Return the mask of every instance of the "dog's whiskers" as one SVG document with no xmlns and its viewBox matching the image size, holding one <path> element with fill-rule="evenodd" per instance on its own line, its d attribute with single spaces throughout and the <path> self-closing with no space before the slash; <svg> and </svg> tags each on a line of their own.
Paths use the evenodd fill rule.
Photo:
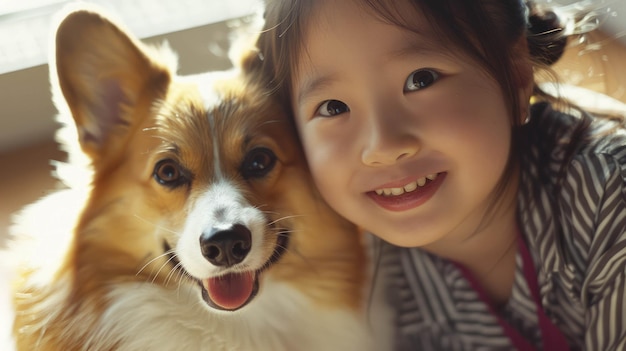
<svg viewBox="0 0 626 351">
<path fill-rule="evenodd" d="M 181 263 L 177 263 L 173 268 L 168 275 L 169 278 L 166 281 L 166 286 L 172 279 L 177 282 L 176 292 L 177 296 L 177 299 L 180 299 L 181 297 L 180 293 L 182 288 L 182 284 L 186 279 L 184 278 L 193 279 L 186 272 L 183 268 Z M 189 294 L 191 293 L 192 289 L 186 289 L 188 294 L 187 299 L 190 298 Z"/>
<path fill-rule="evenodd" d="M 170 281 L 175 275 L 176 273 L 180 273 L 177 271 L 180 271 L 181 263 L 177 263 L 170 271 L 166 276 L 165 279 L 165 285 L 168 285 Z"/>
<path fill-rule="evenodd" d="M 288 216 L 284 216 L 276 219 L 268 223 L 268 225 L 272 226 L 281 221 L 288 220 L 286 219 L 290 219 L 302 217 L 306 216 L 304 215 L 290 215 Z"/>
<path fill-rule="evenodd" d="M 183 278 L 184 274 L 184 270 L 182 264 L 183 263 L 178 262 L 172 269 L 170 273 L 172 278 L 176 280 L 174 281 L 180 282 Z"/>
<path fill-rule="evenodd" d="M 278 235 L 283 234 L 295 234 L 303 232 L 303 230 L 296 230 L 294 229 L 286 230 L 282 228 L 279 228 L 274 227 L 270 228 L 267 229 L 269 229 L 271 233 Z"/>
<path fill-rule="evenodd" d="M 178 232 L 176 231 L 163 226 L 155 223 L 144 218 L 136 214 L 133 215 L 133 216 L 138 219 L 144 221 L 144 222 L 153 226 L 158 229 L 165 231 L 172 234 L 178 234 Z"/>
<path fill-rule="evenodd" d="M 257 209 L 263 213 L 263 214 L 267 216 L 277 215 L 280 213 L 275 211 L 262 210 L 258 207 L 255 208 Z"/>
<path fill-rule="evenodd" d="M 153 276 L 151 283 L 154 283 L 161 272 L 165 266 L 167 266 L 171 261 L 175 259 L 175 252 L 174 252 L 171 250 L 167 252 L 168 255 L 171 254 L 171 257 L 164 263 L 161 266 L 158 270 Z"/>
<path fill-rule="evenodd" d="M 136 274 L 136 276 L 142 273 L 149 265 L 157 260 L 162 257 L 166 256 L 170 254 L 170 252 L 166 252 L 155 257 L 150 260 L 141 267 Z"/>
</svg>

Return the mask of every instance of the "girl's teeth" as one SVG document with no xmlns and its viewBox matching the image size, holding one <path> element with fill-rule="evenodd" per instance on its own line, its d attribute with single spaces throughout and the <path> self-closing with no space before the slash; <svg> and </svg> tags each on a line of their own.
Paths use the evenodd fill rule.
<svg viewBox="0 0 626 351">
<path fill-rule="evenodd" d="M 404 186 L 403 190 L 406 192 L 410 192 L 414 190 L 418 187 L 418 183 L 414 182 L 412 182 Z"/>
<path fill-rule="evenodd" d="M 409 183 L 401 188 L 390 188 L 376 189 L 375 191 L 377 195 L 392 196 L 396 196 L 401 195 L 405 193 L 413 191 L 420 187 L 424 186 L 427 182 L 427 179 L 431 181 L 437 178 L 437 174 L 431 174 L 419 179 L 414 182 Z"/>
<path fill-rule="evenodd" d="M 400 195 L 404 193 L 404 189 L 402 188 L 391 188 L 391 191 L 392 195 Z"/>
</svg>

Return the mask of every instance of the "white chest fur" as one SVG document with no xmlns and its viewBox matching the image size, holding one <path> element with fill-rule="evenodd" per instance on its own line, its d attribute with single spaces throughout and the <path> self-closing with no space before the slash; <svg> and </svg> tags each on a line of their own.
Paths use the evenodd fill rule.
<svg viewBox="0 0 626 351">
<path fill-rule="evenodd" d="M 208 309 L 200 297 L 199 288 L 192 286 L 182 286 L 174 291 L 165 290 L 160 287 L 143 284 L 126 284 L 115 289 L 110 295 L 114 302 L 102 320 L 102 332 L 121 336 L 121 350 L 173 350 L 203 350 L 274 351 L 365 350 L 372 349 L 365 323 L 348 310 L 327 309 L 311 305 L 301 293 L 284 284 L 266 281 L 264 291 L 248 306 L 237 312 L 218 312 Z"/>
</svg>

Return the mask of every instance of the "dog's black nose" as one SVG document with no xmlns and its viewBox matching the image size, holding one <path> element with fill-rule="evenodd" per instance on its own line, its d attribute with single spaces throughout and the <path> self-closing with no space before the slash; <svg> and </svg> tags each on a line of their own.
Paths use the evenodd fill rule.
<svg viewBox="0 0 626 351">
<path fill-rule="evenodd" d="M 211 263 L 217 266 L 232 266 L 243 261 L 251 249 L 251 231 L 246 227 L 240 224 L 236 224 L 229 228 L 212 229 L 210 232 L 203 233 L 200 238 L 200 245 L 203 256 Z"/>
</svg>

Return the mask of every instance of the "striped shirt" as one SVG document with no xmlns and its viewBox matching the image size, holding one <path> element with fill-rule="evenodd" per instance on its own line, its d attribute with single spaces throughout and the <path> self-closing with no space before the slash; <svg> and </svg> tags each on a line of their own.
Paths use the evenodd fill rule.
<svg viewBox="0 0 626 351">
<path fill-rule="evenodd" d="M 601 132 L 609 122 L 593 121 L 585 139 L 568 155 L 567 150 L 572 150 L 570 140 L 578 118 L 553 111 L 546 103 L 534 105 L 531 121 L 522 128 L 531 146 L 523 152 L 518 203 L 518 216 L 521 234 L 526 242 L 536 269 L 541 303 L 546 315 L 561 330 L 572 350 L 606 351 L 626 349 L 626 131 L 620 129 L 610 134 Z M 454 264 L 417 248 L 399 248 L 381 242 L 381 266 L 389 282 L 388 293 L 395 312 L 397 350 L 514 350 L 513 346 L 503 329 L 462 273 Z M 517 252 L 515 277 L 510 298 L 502 310 L 502 317 L 540 351 L 541 337 L 535 304 L 523 273 L 521 254 Z M 539 114 L 550 118 L 535 118 Z"/>
</svg>

